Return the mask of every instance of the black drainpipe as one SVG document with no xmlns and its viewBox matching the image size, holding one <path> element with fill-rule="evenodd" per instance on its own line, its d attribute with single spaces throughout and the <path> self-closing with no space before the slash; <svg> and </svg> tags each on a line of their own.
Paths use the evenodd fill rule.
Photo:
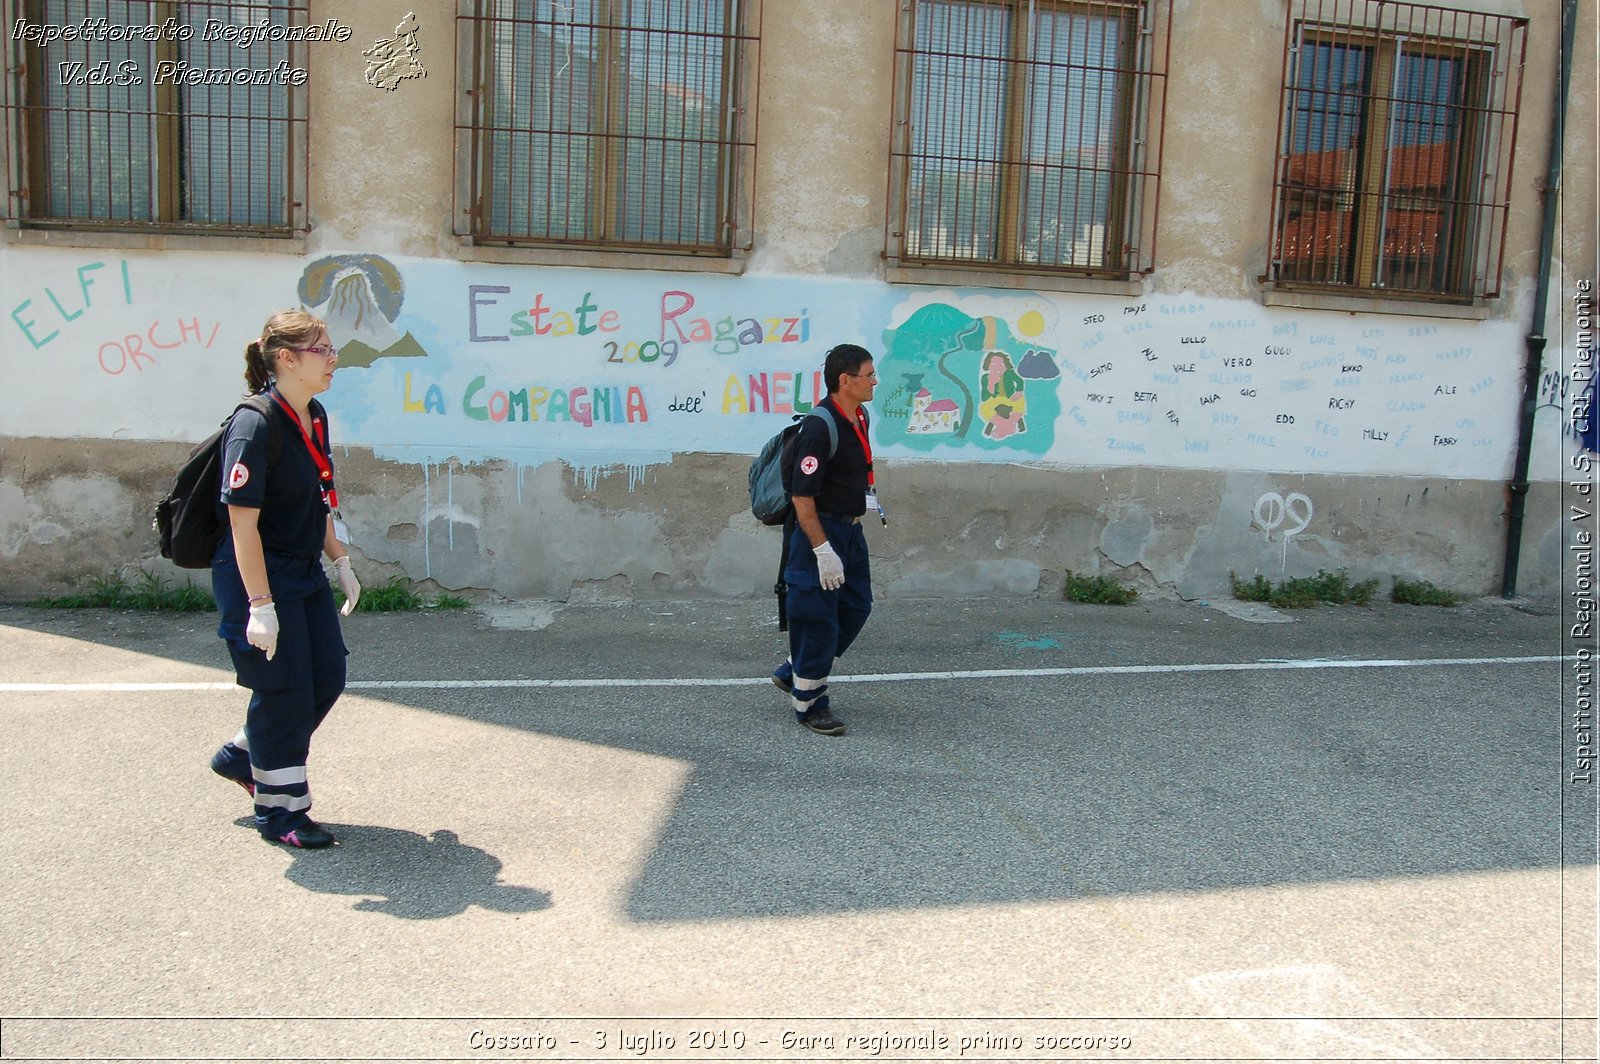
<svg viewBox="0 0 1600 1064">
<path fill-rule="evenodd" d="M 1543 353 L 1547 340 L 1544 331 L 1564 148 L 1565 125 L 1577 11 L 1577 0 L 1565 0 L 1562 15 L 1561 58 L 1547 174 L 1543 191 L 1543 218 L 1539 254 L 1539 271 L 1530 330 L 1525 342 L 1527 350 L 1519 424 L 1519 437 L 1512 480 L 1509 484 L 1509 517 L 1501 596 L 1515 598 L 1527 496 L 1530 486 L 1528 480 L 1535 415 Z"/>
</svg>

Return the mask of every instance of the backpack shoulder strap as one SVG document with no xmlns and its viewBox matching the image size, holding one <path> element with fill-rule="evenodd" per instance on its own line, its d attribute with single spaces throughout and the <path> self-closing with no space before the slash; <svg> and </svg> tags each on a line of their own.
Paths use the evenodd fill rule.
<svg viewBox="0 0 1600 1064">
<path fill-rule="evenodd" d="M 247 408 L 252 409 L 264 415 L 272 411 L 275 405 L 271 397 L 266 392 L 250 394 L 239 403 L 237 408 Z"/>
<path fill-rule="evenodd" d="M 268 456 L 268 465 L 269 469 L 277 463 L 282 451 L 282 435 L 281 428 L 273 412 L 276 405 L 271 397 L 264 392 L 250 395 L 236 407 L 235 412 L 240 409 L 251 409 L 261 414 L 269 427 Z"/>
<path fill-rule="evenodd" d="M 832 415 L 815 407 L 806 415 L 818 417 L 825 424 L 829 441 L 829 455 L 830 459 L 836 455 L 838 443 L 838 432 L 836 422 Z"/>
</svg>

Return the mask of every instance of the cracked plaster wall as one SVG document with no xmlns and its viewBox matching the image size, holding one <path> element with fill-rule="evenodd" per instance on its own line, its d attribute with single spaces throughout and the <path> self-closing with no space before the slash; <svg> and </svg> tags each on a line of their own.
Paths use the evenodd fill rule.
<svg viewBox="0 0 1600 1064">
<path fill-rule="evenodd" d="M 1483 481 L 1126 469 L 1095 471 L 917 462 L 886 465 L 879 477 L 891 524 L 867 526 L 879 594 L 1057 593 L 1063 572 L 1109 573 L 1145 589 L 1164 588 L 1191 599 L 1225 596 L 1230 572 L 1279 579 L 1344 568 L 1356 579 L 1399 575 L 1474 595 L 1497 591 L 1503 550 L 1503 484 Z M 746 457 L 691 454 L 642 469 L 577 470 L 557 462 L 526 468 L 503 462 L 422 466 L 390 462 L 353 449 L 340 457 L 341 494 L 364 580 L 384 582 L 396 574 L 455 591 L 490 590 L 512 598 L 594 599 L 768 595 L 776 575 L 780 533 L 757 523 L 747 510 Z M 12 440 L 0 447 L 0 584 L 11 601 L 54 591 L 115 568 L 173 572 L 157 555 L 149 514 L 186 449 L 174 444 Z M 1538 593 L 1559 587 L 1565 538 L 1557 486 L 1540 483 L 1531 494 L 1519 590 Z M 1307 499 L 1284 516 L 1261 500 L 1298 495 Z M 1308 510 L 1310 519 L 1296 535 L 1285 535 Z"/>
</svg>

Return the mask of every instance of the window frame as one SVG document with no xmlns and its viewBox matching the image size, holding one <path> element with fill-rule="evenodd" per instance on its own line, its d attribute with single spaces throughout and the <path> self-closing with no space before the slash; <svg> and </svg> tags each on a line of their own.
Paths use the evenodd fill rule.
<svg viewBox="0 0 1600 1064">
<path fill-rule="evenodd" d="M 484 249 L 523 249 L 547 256 L 601 252 L 664 257 L 668 262 L 682 257 L 727 260 L 752 250 L 754 235 L 756 95 L 759 78 L 761 0 L 719 0 L 724 17 L 722 62 L 713 79 L 723 96 L 715 143 L 719 158 L 718 170 L 710 182 L 716 197 L 713 240 L 705 243 L 628 239 L 618 232 L 618 208 L 626 175 L 619 172 L 614 159 L 625 156 L 627 133 L 625 109 L 603 106 L 616 93 L 623 69 L 619 61 L 627 34 L 643 31 L 611 16 L 628 0 L 596 0 L 607 14 L 591 27 L 607 60 L 592 90 L 608 123 L 603 132 L 586 131 L 594 147 L 584 180 L 589 188 L 590 219 L 580 236 L 493 231 L 490 224 L 496 191 L 488 178 L 495 134 L 488 117 L 494 104 L 487 86 L 492 83 L 492 46 L 496 24 L 528 21 L 489 14 L 493 0 L 457 0 L 458 100 L 455 129 L 455 183 L 454 234 L 463 244 Z"/>
<path fill-rule="evenodd" d="M 1384 0 L 1287 0 L 1283 71 L 1268 239 L 1269 257 L 1261 282 L 1272 290 L 1470 306 L 1501 295 L 1528 19 Z M 1367 67 L 1359 95 L 1352 176 L 1343 191 L 1296 182 L 1293 144 L 1301 114 L 1297 97 L 1331 90 L 1299 86 L 1308 45 L 1362 49 Z M 1404 143 L 1392 143 L 1396 125 L 1393 115 L 1409 107 L 1436 108 L 1451 113 L 1458 124 L 1444 171 L 1454 175 L 1455 195 L 1437 197 L 1394 190 L 1389 182 Z M 1289 228 L 1296 218 L 1324 219 L 1329 211 L 1303 211 L 1306 199 L 1329 195 L 1350 200 L 1349 235 L 1339 239 L 1342 278 L 1296 276 L 1318 269 L 1314 253 L 1308 266 L 1296 268 L 1305 227 Z M 1426 285 L 1398 282 L 1388 273 L 1397 257 L 1405 270 L 1405 256 L 1386 253 L 1388 215 L 1402 211 L 1425 213 L 1436 203 L 1441 219 L 1428 267 L 1436 279 Z M 1461 89 L 1443 102 L 1409 100 L 1394 90 L 1405 58 L 1461 60 Z M 1420 250 L 1408 268 L 1423 269 Z M 1328 113 L 1307 111 L 1307 124 Z M 1314 220 L 1309 240 L 1321 237 Z"/>
<path fill-rule="evenodd" d="M 916 70 L 920 57 L 951 54 L 917 49 L 917 19 L 923 0 L 904 0 L 896 33 L 889 172 L 883 256 L 893 275 L 923 269 L 1001 280 L 1007 275 L 1074 282 L 1129 282 L 1154 272 L 1167 80 L 1170 58 L 1172 0 L 1015 0 L 938 0 L 1002 12 L 1011 22 L 1006 55 L 996 60 L 1006 66 L 1003 134 L 996 164 L 1003 172 L 994 201 L 994 254 L 985 256 L 944 254 L 918 247 L 913 234 L 913 178 L 918 167 L 914 118 L 920 99 Z M 1085 172 L 1081 165 L 1048 167 L 1028 160 L 1028 109 L 1033 91 L 1032 30 L 1025 15 L 1031 6 L 1072 15 L 1116 16 L 1126 28 L 1113 72 L 1118 84 L 1110 166 L 1087 169 L 1090 175 L 1104 175 L 1111 183 L 1098 263 L 1029 261 L 1026 247 L 1026 185 L 1036 170 L 1047 183 L 1052 173 Z M 949 153 L 927 156 L 936 163 L 950 160 Z M 1103 69 L 1065 63 L 1059 69 Z"/>
<path fill-rule="evenodd" d="M 236 92 L 282 91 L 284 115 L 252 117 L 283 137 L 281 222 L 197 221 L 183 218 L 183 184 L 189 159 L 185 127 L 187 118 L 223 117 L 184 109 L 181 88 L 171 82 L 153 86 L 150 108 L 125 111 L 134 120 L 146 115 L 152 131 L 153 149 L 146 156 L 152 192 L 150 218 L 114 217 L 111 207 L 97 207 L 86 213 L 70 214 L 70 205 L 56 211 L 55 197 L 65 194 L 52 186 L 49 124 L 53 115 L 73 115 L 83 108 L 49 104 L 45 80 L 52 66 L 43 45 L 11 39 L 10 30 L 21 17 L 36 25 L 44 24 L 42 0 L 0 0 L 0 13 L 8 32 L 5 60 L 4 96 L 7 196 L 0 218 L 9 229 L 111 234 L 216 237 L 300 238 L 309 231 L 309 76 L 303 84 L 286 83 L 281 86 L 232 86 Z M 153 26 L 189 8 L 283 12 L 290 28 L 309 25 L 309 0 L 293 0 L 270 6 L 255 0 L 147 0 Z M 165 35 L 151 46 L 152 68 L 138 71 L 148 81 L 153 80 L 153 62 L 181 59 L 179 42 Z M 306 41 L 285 41 L 286 60 L 291 68 L 308 70 L 309 48 Z M 231 196 L 235 181 L 249 171 L 228 167 L 227 195 Z M 85 180 L 95 180 L 91 169 Z"/>
</svg>

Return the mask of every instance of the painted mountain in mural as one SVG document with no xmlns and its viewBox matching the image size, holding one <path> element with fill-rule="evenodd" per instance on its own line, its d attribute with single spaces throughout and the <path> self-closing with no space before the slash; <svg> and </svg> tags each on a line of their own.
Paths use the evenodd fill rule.
<svg viewBox="0 0 1600 1064">
<path fill-rule="evenodd" d="M 346 368 L 370 366 L 379 359 L 407 357 L 427 357 L 428 353 L 409 331 L 381 350 L 373 347 L 359 338 L 341 342 L 333 321 L 328 321 L 330 333 L 339 349 L 339 365 Z"/>
<path fill-rule="evenodd" d="M 340 350 L 340 364 L 345 367 L 366 367 L 379 359 L 399 357 L 426 357 L 428 353 L 409 331 L 402 334 L 395 324 L 404 298 L 404 282 L 398 270 L 383 257 L 370 255 L 329 256 L 309 265 L 302 276 L 299 295 L 303 303 L 324 319 L 333 342 Z"/>
</svg>

